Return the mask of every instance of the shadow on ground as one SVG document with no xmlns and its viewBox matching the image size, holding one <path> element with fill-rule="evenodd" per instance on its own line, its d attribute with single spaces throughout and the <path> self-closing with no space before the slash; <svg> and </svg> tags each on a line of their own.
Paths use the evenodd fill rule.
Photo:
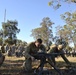
<svg viewBox="0 0 76 75">
<path fill-rule="evenodd" d="M 15 60 L 13 61 L 9 60 L 5 60 L 3 64 L 0 68 L 0 75 L 35 75 L 33 73 L 34 69 L 32 72 L 26 73 L 22 71 L 22 67 L 21 67 L 23 62 L 25 61 L 21 60 Z M 65 62 L 57 62 L 57 66 L 63 74 L 64 75 L 76 75 L 76 67 L 75 69 L 76 63 L 73 63 L 72 61 L 73 67 L 73 68 L 68 69 L 67 64 L 66 66 Z M 49 75 L 58 75 L 57 72 L 49 65 L 47 63 L 45 66 L 47 70 L 48 68 L 51 74 Z M 37 67 L 38 63 L 39 62 L 35 62 L 34 61 L 33 66 Z M 51 68 L 50 69 L 50 67 L 51 67 Z M 45 73 L 45 75 L 46 75 L 46 74 Z"/>
</svg>

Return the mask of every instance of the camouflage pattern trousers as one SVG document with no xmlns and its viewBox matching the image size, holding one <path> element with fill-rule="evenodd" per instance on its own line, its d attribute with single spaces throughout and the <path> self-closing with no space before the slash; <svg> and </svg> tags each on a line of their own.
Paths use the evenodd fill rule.
<svg viewBox="0 0 76 75">
<path fill-rule="evenodd" d="M 32 69 L 32 61 L 30 57 L 29 59 L 25 59 L 25 62 L 23 64 L 23 69 L 26 71 L 31 71 Z"/>
</svg>

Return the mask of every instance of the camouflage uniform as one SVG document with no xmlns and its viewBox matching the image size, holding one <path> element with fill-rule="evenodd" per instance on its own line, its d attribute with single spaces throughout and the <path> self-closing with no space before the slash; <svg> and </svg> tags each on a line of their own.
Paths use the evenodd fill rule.
<svg viewBox="0 0 76 75">
<path fill-rule="evenodd" d="M 41 47 L 36 47 L 35 42 L 30 43 L 26 48 L 25 53 L 25 63 L 24 61 L 23 66 L 24 70 L 31 71 L 32 69 L 32 64 L 31 55 L 37 53 L 39 50 L 40 48 L 40 50 L 45 52 L 45 46 L 43 45 L 39 46 Z"/>
<path fill-rule="evenodd" d="M 57 46 L 54 44 L 50 46 L 48 51 L 46 52 L 49 53 L 57 53 L 56 49 L 57 51 Z M 54 66 L 56 64 L 55 59 L 56 55 L 51 55 L 51 58 L 50 56 L 49 61 L 54 63 Z"/>
<path fill-rule="evenodd" d="M 2 54 L 3 53 L 5 53 L 5 48 L 3 44 L 1 47 Z"/>
<path fill-rule="evenodd" d="M 2 65 L 5 59 L 5 57 L 2 53 L 2 49 L 1 51 L 2 47 L 0 45 L 0 67 Z"/>
<path fill-rule="evenodd" d="M 64 51 L 62 50 L 63 49 L 63 46 L 62 45 L 59 45 L 58 46 L 54 44 L 54 45 L 51 45 L 49 51 L 47 53 L 61 53 L 61 54 L 51 55 L 51 57 L 49 59 L 50 62 L 52 60 L 53 63 L 54 63 L 54 65 L 56 64 L 55 57 L 56 57 L 60 55 L 64 60 L 67 64 L 70 64 L 70 62 L 68 61 L 68 59 L 65 57 Z M 52 59 L 50 60 L 50 59 Z"/>
</svg>

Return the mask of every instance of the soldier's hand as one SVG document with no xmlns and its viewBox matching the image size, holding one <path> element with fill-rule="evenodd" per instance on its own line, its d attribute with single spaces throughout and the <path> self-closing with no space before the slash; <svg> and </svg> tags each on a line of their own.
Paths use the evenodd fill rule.
<svg viewBox="0 0 76 75">
<path fill-rule="evenodd" d="M 31 60 L 34 61 L 36 59 L 32 56 L 31 55 Z"/>
</svg>

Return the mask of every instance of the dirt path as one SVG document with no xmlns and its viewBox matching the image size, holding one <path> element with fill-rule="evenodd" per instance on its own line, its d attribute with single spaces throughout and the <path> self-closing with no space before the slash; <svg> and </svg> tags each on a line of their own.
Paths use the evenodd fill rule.
<svg viewBox="0 0 76 75">
<path fill-rule="evenodd" d="M 33 75 L 33 73 L 24 73 L 21 71 L 23 69 L 21 67 L 23 62 L 24 62 L 24 58 L 16 58 L 16 57 L 6 57 L 5 61 L 4 61 L 3 65 L 0 67 L 0 75 Z M 59 68 L 60 66 L 61 70 L 64 73 L 64 75 L 76 75 L 76 73 L 73 72 L 72 74 L 69 74 L 69 72 L 70 70 L 68 70 L 65 68 L 65 63 L 61 61 L 61 62 L 60 61 L 57 63 Z M 56 71 L 52 69 L 51 70 L 52 73 L 54 73 L 54 75 L 56 75 Z M 37 65 L 37 63 L 32 64 L 35 66 Z M 72 64 L 76 66 L 76 63 L 74 62 L 74 64 Z M 76 61 L 76 60 L 73 60 Z M 74 58 L 75 59 L 75 58 Z M 46 66 L 47 66 L 47 65 Z M 49 66 L 48 66 L 49 67 Z M 74 73 L 74 74 L 73 73 Z"/>
</svg>

